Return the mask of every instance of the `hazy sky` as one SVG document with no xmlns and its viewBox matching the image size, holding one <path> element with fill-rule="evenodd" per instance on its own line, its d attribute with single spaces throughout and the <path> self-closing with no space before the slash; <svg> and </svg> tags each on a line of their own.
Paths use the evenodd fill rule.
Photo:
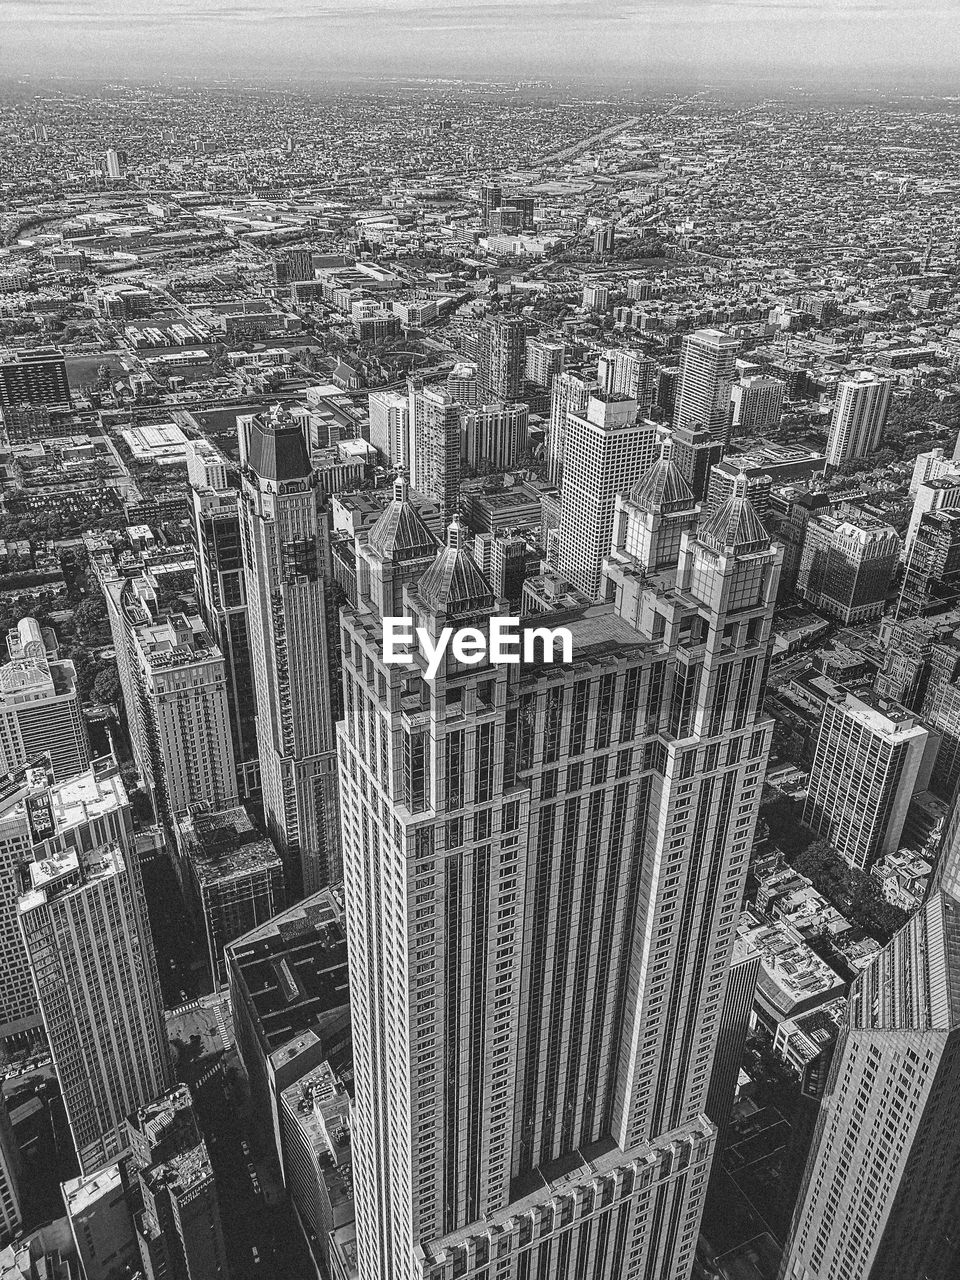
<svg viewBox="0 0 960 1280">
<path fill-rule="evenodd" d="M 706 76 L 736 77 L 787 68 L 808 74 L 849 69 L 856 85 L 898 70 L 911 79 L 928 70 L 941 80 L 960 67 L 960 0 L 324 0 L 0 0 L 0 74 L 67 72 L 91 78 L 208 72 L 212 77 L 322 73 L 326 70 L 423 74 L 549 76 L 555 74 L 636 76 L 639 86 L 653 72 L 687 68 Z"/>
</svg>

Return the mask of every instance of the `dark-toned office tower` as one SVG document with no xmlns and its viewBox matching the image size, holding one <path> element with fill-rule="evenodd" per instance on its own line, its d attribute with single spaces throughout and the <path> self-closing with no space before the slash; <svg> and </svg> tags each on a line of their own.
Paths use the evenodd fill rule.
<svg viewBox="0 0 960 1280">
<path fill-rule="evenodd" d="M 342 610 L 346 715 L 339 737 L 356 1084 L 355 1163 L 360 1280 L 686 1280 L 690 1276 L 716 1130 L 704 1112 L 770 735 L 761 707 L 779 556 L 740 491 L 695 534 L 689 493 L 669 458 L 662 458 L 623 515 L 622 539 L 605 567 L 607 602 L 550 617 L 570 631 L 571 661 L 520 665 L 446 663 L 427 681 L 421 652 L 405 667 L 383 662 L 384 618 L 410 614 L 435 637 L 442 626 L 487 628 L 504 607 L 463 545 L 456 520 L 438 554 L 408 503 L 394 503 L 389 533 L 357 542 L 359 607 Z"/>
<path fill-rule="evenodd" d="M 736 1095 L 737 1084 L 750 1024 L 761 961 L 760 953 L 744 939 L 737 938 L 731 959 L 730 972 L 705 1110 L 718 1129 L 718 1154 L 722 1147 Z"/>
<path fill-rule="evenodd" d="M 846 1021 L 838 1040 L 799 1199 L 780 1272 L 782 1280 L 951 1280 L 960 1274 L 960 890 L 960 810 L 955 809 L 946 833 L 937 882 L 926 903 L 853 985 Z"/>
<path fill-rule="evenodd" d="M 724 451 L 724 443 L 703 427 L 687 428 L 673 428 L 672 433 L 674 461 L 690 487 L 696 501 L 702 502 L 707 494 L 711 469 L 717 463 L 721 461 Z"/>
<path fill-rule="evenodd" d="M 335 712 L 329 622 L 329 543 L 326 517 L 302 426 L 281 410 L 240 420 L 243 471 L 240 513 L 246 576 L 250 646 L 256 691 L 258 748 L 265 819 L 268 830 L 284 860 L 289 892 L 295 896 L 312 892 L 339 878 L 340 856 L 334 730 Z"/>
<path fill-rule="evenodd" d="M 259 793 L 259 765 L 256 734 L 256 699 L 249 642 L 246 585 L 242 550 L 238 491 L 232 488 L 193 483 L 191 489 L 193 534 L 196 569 L 197 597 L 205 624 L 224 657 L 227 682 L 226 687 L 239 795 L 249 798 Z"/>
</svg>

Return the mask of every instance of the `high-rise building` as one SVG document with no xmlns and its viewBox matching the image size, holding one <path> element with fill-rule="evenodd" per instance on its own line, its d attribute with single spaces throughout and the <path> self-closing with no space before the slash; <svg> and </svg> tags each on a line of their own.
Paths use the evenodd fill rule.
<svg viewBox="0 0 960 1280">
<path fill-rule="evenodd" d="M 178 1084 L 161 1096 L 136 1109 L 125 1125 L 131 1154 L 122 1165 L 134 1211 L 136 1235 L 145 1276 L 174 1280 L 217 1279 L 227 1280 L 228 1270 L 216 1183 L 205 1142 L 197 1125 L 190 1092 L 186 1084 Z"/>
<path fill-rule="evenodd" d="M 781 416 L 786 385 L 780 379 L 758 375 L 744 377 L 733 385 L 731 393 L 732 430 L 740 434 L 760 432 L 778 424 Z"/>
<path fill-rule="evenodd" d="M 880 617 L 896 573 L 900 555 L 900 539 L 893 528 L 869 516 L 850 516 L 842 520 L 825 513 L 809 520 L 806 526 L 796 585 L 797 592 L 817 608 L 848 625 L 866 622 Z"/>
<path fill-rule="evenodd" d="M 551 389 L 555 378 L 563 369 L 566 348 L 563 342 L 551 342 L 538 338 L 527 338 L 526 343 L 526 355 L 525 374 L 526 380 L 539 387 Z"/>
<path fill-rule="evenodd" d="M 827 466 L 835 467 L 846 461 L 864 457 L 879 448 L 892 396 L 892 381 L 867 372 L 862 372 L 841 380 L 838 387 L 827 444 Z"/>
<path fill-rule="evenodd" d="M 155 1097 L 169 1084 L 170 1066 L 155 962 L 137 857 L 116 843 L 66 850 L 29 864 L 29 888 L 18 901 L 20 926 L 67 1117 L 83 1174 L 116 1158 L 126 1145 L 125 1118 L 146 1101 Z"/>
<path fill-rule="evenodd" d="M 411 441 L 410 482 L 415 489 L 436 503 L 445 521 L 457 508 L 460 497 L 461 456 L 461 407 L 444 388 L 436 386 L 418 387 L 410 383 L 410 437 Z"/>
<path fill-rule="evenodd" d="M 114 180 L 121 179 L 124 175 L 125 164 L 124 159 L 125 153 L 113 148 L 107 150 L 105 158 L 105 169 L 107 177 Z"/>
<path fill-rule="evenodd" d="M 781 1280 L 831 1280 L 841 1276 L 856 1280 L 950 1280 L 960 1272 L 960 1241 L 955 1227 L 960 1216 L 960 1047 L 960 900 L 957 851 L 948 828 L 939 877 L 928 900 L 854 983 L 835 1051 L 780 1271 Z"/>
<path fill-rule="evenodd" d="M 114 840 L 127 850 L 133 847 L 131 808 L 118 769 L 111 757 L 95 762 L 90 769 L 63 782 L 55 782 L 45 756 L 7 776 L 0 791 L 0 969 L 5 977 L 0 992 L 0 1040 L 13 1050 L 28 1047 L 37 1037 L 42 1022 L 18 921 L 18 904 L 24 870 L 30 862 L 73 848 L 87 848 Z"/>
<path fill-rule="evenodd" d="M 804 822 L 828 840 L 852 868 L 868 869 L 885 854 L 896 851 L 913 792 L 925 789 L 936 744 L 914 714 L 867 693 L 856 695 L 838 685 L 837 693 L 826 700 L 820 725 L 804 811 Z"/>
<path fill-rule="evenodd" d="M 582 292 L 582 298 L 581 305 L 586 309 L 602 313 L 609 311 L 610 305 L 611 290 L 609 285 L 598 282 L 592 282 L 584 285 Z"/>
<path fill-rule="evenodd" d="M 242 427 L 243 481 L 241 507 L 250 642 L 257 707 L 257 737 L 266 828 L 285 863 L 288 889 L 297 894 L 311 892 L 339 878 L 340 854 L 334 730 L 337 708 L 333 663 L 335 650 L 329 594 L 329 537 L 326 518 L 302 427 L 279 409 L 268 415 L 253 415 Z"/>
<path fill-rule="evenodd" d="M 671 431 L 674 461 L 690 488 L 697 502 L 706 498 L 711 470 L 723 457 L 724 447 L 722 440 L 717 439 L 707 428 L 675 428 Z"/>
<path fill-rule="evenodd" d="M 43 347 L 33 349 L 0 351 L 0 410 L 26 405 L 70 409 L 71 395 L 63 352 L 58 347 Z"/>
<path fill-rule="evenodd" d="M 8 774 L 45 753 L 49 755 L 53 776 L 60 782 L 83 771 L 89 763 L 89 749 L 73 662 L 50 657 L 45 639 L 35 618 L 25 618 L 6 636 L 10 662 L 0 669 L 0 772 Z"/>
<path fill-rule="evenodd" d="M 717 1127 L 717 1152 L 721 1151 L 736 1097 L 738 1080 L 753 1015 L 754 998 L 760 973 L 761 955 L 746 937 L 738 936 L 734 945 L 706 1105 L 706 1113 Z"/>
<path fill-rule="evenodd" d="M 308 248 L 295 248 L 287 250 L 274 260 L 274 280 L 277 285 L 284 285 L 300 282 L 314 280 L 315 274 L 313 256 L 313 251 Z"/>
<path fill-rule="evenodd" d="M 271 841 L 256 831 L 244 809 L 239 806 L 215 813 L 207 806 L 195 805 L 176 825 L 178 869 L 186 903 L 205 942 L 210 975 L 215 989 L 226 982 L 224 949 L 227 944 L 276 914 L 284 904 L 284 879 L 282 863 Z"/>
<path fill-rule="evenodd" d="M 119 1161 L 62 1183 L 62 1195 L 76 1251 L 81 1263 L 84 1280 L 111 1280 L 119 1274 L 136 1274 L 140 1264 L 140 1253 Z"/>
<path fill-rule="evenodd" d="M 480 405 L 460 411 L 461 455 L 464 462 L 475 470 L 503 471 L 517 466 L 527 446 L 529 410 L 525 403 Z"/>
<path fill-rule="evenodd" d="M 22 1162 L 20 1152 L 10 1119 L 5 1099 L 0 1096 L 0 1245 L 5 1245 L 19 1233 L 23 1220 L 21 1197 L 21 1186 Z"/>
<path fill-rule="evenodd" d="M 526 332 L 523 318 L 508 316 L 489 321 L 481 332 L 480 369 L 483 395 L 486 400 L 512 403 L 519 401 L 523 396 L 526 358 Z"/>
<path fill-rule="evenodd" d="M 960 470 L 942 472 L 920 481 L 915 492 L 913 505 L 904 538 L 902 557 L 905 563 L 909 560 L 914 542 L 922 520 L 927 515 L 943 510 L 952 510 L 960 507 Z"/>
<path fill-rule="evenodd" d="M 598 381 L 602 391 L 636 400 L 638 405 L 638 416 L 645 418 L 649 416 L 653 401 L 657 366 L 655 361 L 638 351 L 612 348 L 605 351 L 600 358 L 598 369 Z"/>
<path fill-rule="evenodd" d="M 228 714 L 239 795 L 249 798 L 259 793 L 259 764 L 256 735 L 256 705 L 249 637 L 249 622 L 240 529 L 238 494 L 234 488 L 215 489 L 194 487 L 191 493 L 197 596 L 203 623 L 224 658 Z"/>
<path fill-rule="evenodd" d="M 394 467 L 409 466 L 409 438 L 410 404 L 409 396 L 390 391 L 372 391 L 369 396 L 369 420 L 370 442 L 378 451 L 384 460 Z"/>
<path fill-rule="evenodd" d="M 479 401 L 479 370 L 477 365 L 469 361 L 459 361 L 452 368 L 446 379 L 446 389 L 453 400 L 462 405 L 476 405 Z"/>
<path fill-rule="evenodd" d="M 593 599 L 599 595 L 603 559 L 610 549 L 617 493 L 625 492 L 654 461 L 659 443 L 655 426 L 636 422 L 636 401 L 628 398 L 591 396 L 584 415 L 568 412 L 565 432 L 563 477 L 561 487 L 562 502 L 555 566 L 561 575 Z"/>
<path fill-rule="evenodd" d="M 685 335 L 682 341 L 679 374 L 673 417 L 673 427 L 683 429 L 707 429 L 717 439 L 725 442 L 729 436 L 731 390 L 736 378 L 736 359 L 741 347 L 740 340 L 717 329 L 707 328 Z"/>
<path fill-rule="evenodd" d="M 252 1122 L 263 1138 L 272 1143 L 282 1161 L 281 1093 L 327 1061 L 338 1074 L 351 1065 L 351 1049 L 346 937 L 342 904 L 334 890 L 325 889 L 298 902 L 225 947 L 237 1048 L 250 1089 Z"/>
<path fill-rule="evenodd" d="M 487 628 L 499 602 L 451 525 L 448 544 L 425 570 L 357 541 L 364 585 L 358 608 L 343 610 L 346 717 L 339 731 L 356 1083 L 354 1147 L 360 1280 L 498 1276 L 685 1279 L 690 1276 L 715 1132 L 704 1110 L 771 729 L 760 708 L 779 556 L 741 493 L 694 535 L 687 532 L 661 590 L 645 563 L 620 555 L 606 565 L 617 606 L 594 605 L 564 613 L 573 655 L 562 667 L 447 664 L 426 681 L 420 653 L 410 669 L 383 663 L 382 618 L 409 613 L 435 637 L 442 625 Z"/>
<path fill-rule="evenodd" d="M 744 477 L 750 502 L 760 517 L 765 522 L 769 514 L 772 485 L 772 477 L 758 467 L 743 468 L 747 460 L 731 455 L 717 462 L 710 469 L 704 506 L 705 513 L 710 514 L 726 502 L 736 487 L 740 477 Z"/>
<path fill-rule="evenodd" d="M 548 475 L 551 483 L 557 485 L 561 484 L 563 472 L 563 451 L 569 414 L 581 414 L 585 412 L 592 392 L 596 391 L 596 381 L 579 373 L 563 372 L 555 376 L 552 388 L 550 422 L 548 438 Z"/>
<path fill-rule="evenodd" d="M 615 247 L 615 222 L 601 222 L 593 228 L 592 247 L 594 255 L 600 257 L 607 257 L 612 255 Z"/>
<path fill-rule="evenodd" d="M 503 197 L 502 186 L 498 183 L 489 181 L 482 184 L 480 193 L 481 213 L 482 221 L 485 225 L 489 225 L 493 213 L 501 208 Z"/>
<path fill-rule="evenodd" d="M 956 600 L 960 586 L 960 511 L 945 509 L 925 514 L 921 520 L 906 561 L 895 615 L 899 621 L 918 616 L 928 611 L 936 599 Z"/>
<path fill-rule="evenodd" d="M 105 582 L 105 594 L 117 651 L 118 667 L 135 761 L 160 815 L 172 820 L 196 802 L 207 801 L 219 808 L 228 807 L 237 800 L 237 776 L 228 703 L 226 662 L 200 616 L 167 611 L 152 578 L 118 578 Z"/>
<path fill-rule="evenodd" d="M 316 1260 L 318 1255 L 323 1274 L 342 1280 L 357 1275 L 353 1263 L 356 1235 L 350 1133 L 351 1099 L 343 1083 L 327 1061 L 286 1087 L 280 1097 L 282 1160 L 285 1184 Z"/>
</svg>

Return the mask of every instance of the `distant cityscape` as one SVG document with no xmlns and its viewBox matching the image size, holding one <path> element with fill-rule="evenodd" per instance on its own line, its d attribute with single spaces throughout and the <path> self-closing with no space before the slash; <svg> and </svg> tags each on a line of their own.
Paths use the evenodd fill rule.
<svg viewBox="0 0 960 1280">
<path fill-rule="evenodd" d="M 567 85 L 446 80 L 291 90 L 198 84 L 7 85 L 0 92 L 0 816 L 0 1278 L 22 1280 L 956 1280 L 960 1266 L 960 124 L 956 97 L 789 92 L 756 103 L 715 90 L 587 98 Z M 397 618 L 431 639 L 461 631 L 468 643 L 392 664 L 383 639 Z M 517 619 L 517 662 L 495 662 L 486 643 L 499 618 Z M 536 644 L 555 627 L 571 642 L 558 658 Z"/>
</svg>

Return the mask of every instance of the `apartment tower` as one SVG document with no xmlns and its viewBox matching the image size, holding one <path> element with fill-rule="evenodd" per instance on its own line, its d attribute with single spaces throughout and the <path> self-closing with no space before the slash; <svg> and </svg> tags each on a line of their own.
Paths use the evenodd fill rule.
<svg viewBox="0 0 960 1280">
<path fill-rule="evenodd" d="M 827 466 L 836 467 L 845 461 L 862 458 L 878 448 L 882 440 L 883 431 L 892 396 L 892 381 L 866 372 L 861 372 L 851 377 L 842 379 L 838 388 L 827 444 Z"/>
<path fill-rule="evenodd" d="M 686 335 L 682 342 L 678 384 L 674 408 L 673 426 L 685 430 L 700 428 L 709 430 L 714 438 L 724 442 L 728 439 L 731 407 L 731 391 L 736 378 L 736 359 L 741 346 L 740 340 L 717 329 L 705 328 Z"/>
</svg>

